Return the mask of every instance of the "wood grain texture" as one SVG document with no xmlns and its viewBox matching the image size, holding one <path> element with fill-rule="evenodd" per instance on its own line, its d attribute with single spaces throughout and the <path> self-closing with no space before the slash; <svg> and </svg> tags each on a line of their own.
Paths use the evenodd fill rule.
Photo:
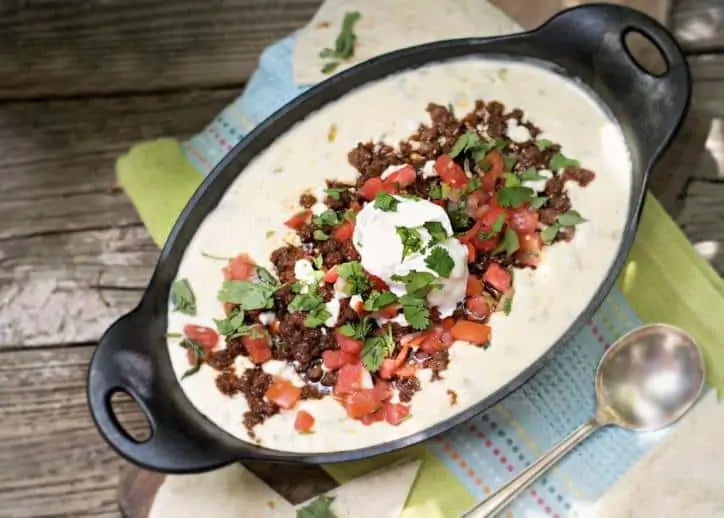
<svg viewBox="0 0 724 518">
<path fill-rule="evenodd" d="M 670 20 L 676 36 L 686 51 L 700 53 L 718 51 L 724 51 L 724 3 L 719 0 L 675 0 L 673 4 Z"/>
<path fill-rule="evenodd" d="M 293 32 L 309 20 L 321 2 L 317 0 L 179 0 L 171 2 L 158 0 L 126 2 L 67 2 L 39 2 L 32 8 L 8 10 L 0 19 L 0 99 L 18 99 L 89 94 L 160 91 L 235 85 L 240 86 L 256 67 L 260 52 L 269 44 Z"/>
<path fill-rule="evenodd" d="M 92 353 L 92 346 L 76 348 L 11 352 L 0 352 L 0 509 L 0 516 L 16 518 L 58 516 L 117 516 L 116 491 L 119 469 L 124 463 L 103 441 L 91 421 L 85 398 L 85 377 L 86 367 Z M 131 406 L 119 411 L 126 422 L 141 424 L 144 417 Z"/>
</svg>

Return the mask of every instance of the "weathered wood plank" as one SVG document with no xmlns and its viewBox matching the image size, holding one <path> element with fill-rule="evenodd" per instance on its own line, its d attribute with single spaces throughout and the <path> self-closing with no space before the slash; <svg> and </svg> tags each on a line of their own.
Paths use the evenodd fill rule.
<svg viewBox="0 0 724 518">
<path fill-rule="evenodd" d="M 96 2 L 62 6 L 58 3 L 8 11 L 0 19 L 0 98 L 13 99 L 90 94 L 169 90 L 242 84 L 256 67 L 260 52 L 270 43 L 289 34 L 307 22 L 321 2 L 317 0 L 238 0 L 212 1 L 181 0 L 173 1 Z"/>
<path fill-rule="evenodd" d="M 719 0 L 674 0 L 670 20 L 670 24 L 675 34 L 685 49 L 690 52 L 701 52 L 720 51 L 724 50 L 724 4 Z"/>
<path fill-rule="evenodd" d="M 720 274 L 724 276 L 724 181 L 693 180 L 689 186 L 682 210 L 677 220 L 682 229 L 697 249 L 714 267 Z"/>
<path fill-rule="evenodd" d="M 85 372 L 93 347 L 0 353 L 0 414 L 3 423 L 0 427 L 0 516 L 19 518 L 42 516 L 117 516 L 116 489 L 119 469 L 124 463 L 103 441 L 92 424 L 85 400 Z M 119 411 L 125 422 L 140 424 L 144 418 L 130 406 Z"/>
</svg>

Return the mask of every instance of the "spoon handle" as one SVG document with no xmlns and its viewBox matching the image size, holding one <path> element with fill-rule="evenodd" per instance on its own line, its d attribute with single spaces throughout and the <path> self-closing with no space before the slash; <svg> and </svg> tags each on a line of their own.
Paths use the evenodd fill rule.
<svg viewBox="0 0 724 518">
<path fill-rule="evenodd" d="M 461 515 L 461 518 L 484 518 L 491 517 L 501 510 L 539 477 L 586 438 L 602 426 L 596 418 L 592 418 L 579 428 L 553 447 L 544 455 L 491 495 Z"/>
</svg>

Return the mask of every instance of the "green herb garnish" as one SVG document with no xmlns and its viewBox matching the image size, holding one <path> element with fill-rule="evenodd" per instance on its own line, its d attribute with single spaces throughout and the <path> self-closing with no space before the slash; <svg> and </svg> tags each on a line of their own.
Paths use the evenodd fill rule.
<svg viewBox="0 0 724 518">
<path fill-rule="evenodd" d="M 452 228 L 457 232 L 467 230 L 470 226 L 470 218 L 468 214 L 466 202 L 458 202 L 448 201 L 446 208 L 446 213 L 450 219 Z"/>
<path fill-rule="evenodd" d="M 370 288 L 370 283 L 361 265 L 358 261 L 351 261 L 353 262 L 342 263 L 337 268 L 338 275 L 345 280 L 345 292 L 350 295 L 361 294 L 369 290 Z"/>
<path fill-rule="evenodd" d="M 332 315 L 327 309 L 325 305 L 322 305 L 309 312 L 304 322 L 306 327 L 314 328 L 322 326 Z"/>
<path fill-rule="evenodd" d="M 303 507 L 299 508 L 296 512 L 296 518 L 339 518 L 330 507 L 335 497 L 331 497 L 324 495 L 322 495 L 315 500 Z"/>
<path fill-rule="evenodd" d="M 181 347 L 188 350 L 189 349 L 192 351 L 194 359 L 194 365 L 186 371 L 184 373 L 181 378 L 182 380 L 198 372 L 204 360 L 206 354 L 205 351 L 201 345 L 185 337 L 180 343 Z"/>
<path fill-rule="evenodd" d="M 535 142 L 536 145 L 540 151 L 544 151 L 550 147 L 553 143 L 553 142 L 547 139 L 540 139 Z"/>
<path fill-rule="evenodd" d="M 504 301 L 503 303 L 502 310 L 503 311 L 505 315 L 509 315 L 512 309 L 512 297 L 508 296 Z"/>
<path fill-rule="evenodd" d="M 559 152 L 557 153 L 551 158 L 549 166 L 552 171 L 557 171 L 570 167 L 578 167 L 581 163 L 577 160 L 569 158 Z"/>
<path fill-rule="evenodd" d="M 519 157 L 516 155 L 505 155 L 502 157 L 504 164 L 504 170 L 507 171 L 512 171 L 513 168 L 518 161 Z"/>
<path fill-rule="evenodd" d="M 340 222 L 337 214 L 334 210 L 328 209 L 318 215 L 313 217 L 312 221 L 315 226 L 322 226 L 326 225 L 333 226 L 337 225 Z"/>
<path fill-rule="evenodd" d="M 560 229 L 560 225 L 554 224 L 547 227 L 541 231 L 541 238 L 545 244 L 551 244 L 557 235 Z"/>
<path fill-rule="evenodd" d="M 547 202 L 549 198 L 545 196 L 536 196 L 531 200 L 530 205 L 531 208 L 536 210 L 539 209 L 544 206 Z"/>
<path fill-rule="evenodd" d="M 330 237 L 329 235 L 321 230 L 318 229 L 313 232 L 313 238 L 318 241 L 325 241 L 329 239 Z"/>
<path fill-rule="evenodd" d="M 396 212 L 400 201 L 385 191 L 381 191 L 376 195 L 374 203 L 374 207 L 382 211 L 387 212 Z"/>
<path fill-rule="evenodd" d="M 218 294 L 218 301 L 236 304 L 243 310 L 268 309 L 273 308 L 273 294 L 278 289 L 278 285 L 265 282 L 253 282 L 247 281 L 225 280 Z"/>
<path fill-rule="evenodd" d="M 175 310 L 185 314 L 192 315 L 196 315 L 196 300 L 188 279 L 184 278 L 177 280 L 171 285 L 170 298 Z"/>
<path fill-rule="evenodd" d="M 449 277 L 455 265 L 454 261 L 447 250 L 444 248 L 437 246 L 431 250 L 430 254 L 425 259 L 426 266 L 442 277 Z"/>
<path fill-rule="evenodd" d="M 425 299 L 407 294 L 400 297 L 400 303 L 402 307 L 404 316 L 408 323 L 414 328 L 418 330 L 422 330 L 427 329 L 430 325 L 430 313 L 428 308 L 427 308 Z"/>
<path fill-rule="evenodd" d="M 558 224 L 563 227 L 574 226 L 588 221 L 582 217 L 576 210 L 570 210 L 558 216 L 557 221 Z"/>
<path fill-rule="evenodd" d="M 322 270 L 324 262 L 323 256 L 319 255 L 317 255 L 312 259 L 312 263 L 314 267 L 318 270 Z"/>
<path fill-rule="evenodd" d="M 375 372 L 379 370 L 384 360 L 394 351 L 395 343 L 392 334 L 391 327 L 388 327 L 387 332 L 366 339 L 361 354 L 362 361 L 366 369 L 370 372 Z"/>
<path fill-rule="evenodd" d="M 251 333 L 255 326 L 248 325 L 244 323 L 245 316 L 243 311 L 237 308 L 235 308 L 225 319 L 213 319 L 217 329 L 220 334 L 229 338 L 234 338 L 251 334 Z"/>
<path fill-rule="evenodd" d="M 213 260 L 230 261 L 234 259 L 233 257 L 219 256 L 202 251 L 201 254 L 202 256 Z"/>
<path fill-rule="evenodd" d="M 539 173 L 537 169 L 533 167 L 531 167 L 520 173 L 519 177 L 522 182 L 530 181 L 547 180 L 547 178 Z"/>
<path fill-rule="evenodd" d="M 498 247 L 493 251 L 493 254 L 504 252 L 509 256 L 516 252 L 520 248 L 519 238 L 517 234 L 511 227 L 507 228 L 502 241 Z"/>
<path fill-rule="evenodd" d="M 321 51 L 319 56 L 324 59 L 330 58 L 340 60 L 344 60 L 348 59 L 354 55 L 354 49 L 357 37 L 354 32 L 354 25 L 361 16 L 359 12 L 346 12 L 342 24 L 341 30 L 335 41 L 334 49 L 326 48 Z M 325 64 L 322 69 L 322 73 L 326 74 L 334 71 L 339 64 L 339 61 L 332 61 Z"/>
<path fill-rule="evenodd" d="M 442 286 L 437 282 L 438 277 L 429 272 L 421 272 L 413 270 L 403 276 L 399 275 L 393 275 L 391 280 L 405 284 L 406 294 L 409 296 L 421 298 L 426 296 L 432 289 Z"/>
<path fill-rule="evenodd" d="M 496 218 L 489 232 L 484 231 L 480 231 L 478 235 L 480 239 L 485 240 L 491 239 L 501 232 L 505 221 L 505 215 L 501 212 Z"/>
<path fill-rule="evenodd" d="M 381 292 L 375 290 L 370 293 L 368 298 L 364 301 L 364 310 L 372 312 L 377 311 L 397 301 L 397 296 L 393 293 L 389 291 Z"/>
<path fill-rule="evenodd" d="M 341 198 L 341 194 L 348 190 L 345 188 L 333 188 L 331 187 L 324 190 L 325 194 L 329 197 L 335 200 L 340 200 Z"/>
<path fill-rule="evenodd" d="M 516 174 L 507 172 L 503 174 L 505 182 L 504 187 L 516 187 L 521 186 L 521 180 Z"/>
<path fill-rule="evenodd" d="M 367 335 L 372 331 L 372 323 L 368 317 L 365 317 L 360 320 L 353 322 L 349 322 L 340 327 L 340 331 L 343 335 L 360 340 L 364 340 Z"/>
<path fill-rule="evenodd" d="M 427 230 L 431 237 L 430 245 L 441 243 L 447 240 L 448 236 L 447 232 L 442 223 L 438 221 L 428 221 L 423 224 L 423 227 Z"/>
<path fill-rule="evenodd" d="M 480 138 L 477 132 L 473 130 L 469 130 L 458 138 L 451 150 L 449 155 L 454 158 L 465 152 L 469 152 L 476 161 L 482 160 L 491 150 L 499 146 L 501 142 L 494 139 L 483 142 Z"/>
<path fill-rule="evenodd" d="M 429 195 L 431 199 L 440 200 L 438 199 L 443 199 L 442 185 L 439 183 L 434 183 L 430 185 L 429 191 Z"/>
<path fill-rule="evenodd" d="M 519 186 L 513 186 L 509 187 L 504 187 L 498 191 L 498 202 L 501 207 L 508 208 L 518 208 L 531 199 L 535 193 L 533 190 L 527 187 Z"/>
<path fill-rule="evenodd" d="M 396 231 L 401 241 L 403 247 L 402 256 L 403 261 L 406 257 L 422 250 L 424 243 L 421 235 L 419 231 L 413 228 L 403 227 L 396 227 Z"/>
</svg>

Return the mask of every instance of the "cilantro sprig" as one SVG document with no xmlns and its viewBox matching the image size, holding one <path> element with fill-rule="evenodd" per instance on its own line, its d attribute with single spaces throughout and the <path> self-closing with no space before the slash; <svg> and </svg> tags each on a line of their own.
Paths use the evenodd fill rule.
<svg viewBox="0 0 724 518">
<path fill-rule="evenodd" d="M 402 260 L 409 256 L 422 250 L 424 243 L 422 236 L 418 230 L 413 228 L 399 226 L 396 227 L 396 231 L 402 243 L 403 248 L 402 255 Z"/>
<path fill-rule="evenodd" d="M 322 68 L 322 73 L 327 74 L 333 72 L 339 65 L 342 60 L 346 60 L 354 55 L 355 45 L 357 37 L 354 31 L 354 26 L 361 16 L 359 12 L 355 11 L 351 12 L 346 12 L 342 24 L 340 32 L 335 41 L 334 49 L 328 48 L 323 49 L 319 54 L 321 58 L 326 59 L 330 58 L 334 60 L 326 63 Z"/>
<path fill-rule="evenodd" d="M 561 228 L 575 226 L 588 221 L 575 210 L 570 210 L 558 216 L 555 223 L 545 228 L 541 233 L 541 238 L 545 244 L 552 244 Z"/>
<path fill-rule="evenodd" d="M 454 158 L 463 153 L 469 152 L 475 161 L 481 161 L 490 151 L 505 144 L 506 142 L 494 139 L 483 142 L 477 132 L 473 130 L 469 130 L 458 138 L 450 151 L 449 155 Z"/>
<path fill-rule="evenodd" d="M 376 195 L 374 203 L 374 207 L 382 211 L 387 212 L 396 212 L 400 201 L 385 191 L 381 191 Z"/>
<path fill-rule="evenodd" d="M 370 282 L 361 265 L 358 261 L 352 261 L 338 265 L 337 270 L 338 274 L 345 282 L 344 292 L 350 295 L 363 294 L 370 289 Z"/>
<path fill-rule="evenodd" d="M 196 299 L 188 279 L 182 278 L 183 279 L 178 279 L 171 285 L 170 298 L 175 311 L 190 315 L 196 315 Z"/>
<path fill-rule="evenodd" d="M 332 502 L 334 501 L 334 497 L 322 495 L 305 506 L 298 509 L 296 513 L 296 518 L 338 518 L 337 514 L 331 509 Z"/>
<path fill-rule="evenodd" d="M 198 372 L 202 365 L 206 355 L 204 348 L 196 342 L 188 338 L 184 338 L 180 343 L 180 346 L 187 350 L 191 350 L 194 358 L 194 365 L 184 372 L 181 378 L 182 380 Z"/>
<path fill-rule="evenodd" d="M 449 277 L 455 266 L 455 262 L 446 249 L 437 245 L 431 250 L 429 254 L 425 259 L 426 266 L 442 277 Z"/>
<path fill-rule="evenodd" d="M 364 343 L 361 353 L 361 359 L 366 369 L 370 372 L 375 372 L 379 370 L 384 360 L 394 351 L 395 345 L 394 339 L 392 335 L 391 327 L 388 326 L 387 331 L 381 334 L 367 338 Z"/>
<path fill-rule="evenodd" d="M 236 307 L 232 312 L 223 319 L 213 319 L 219 333 L 228 338 L 237 338 L 237 337 L 250 335 L 255 328 L 255 326 L 246 324 L 244 323 L 245 315 L 244 311 Z"/>
</svg>

